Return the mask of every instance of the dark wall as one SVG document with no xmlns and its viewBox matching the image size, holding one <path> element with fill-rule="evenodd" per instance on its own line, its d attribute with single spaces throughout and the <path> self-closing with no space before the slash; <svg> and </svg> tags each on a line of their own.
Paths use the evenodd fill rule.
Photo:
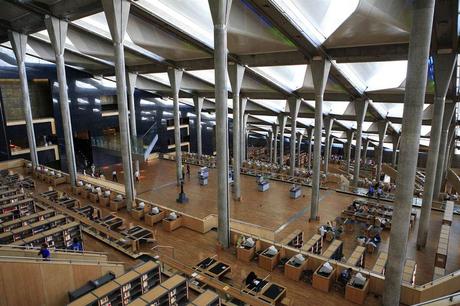
<svg viewBox="0 0 460 306">
<path fill-rule="evenodd" d="M 116 84 L 108 80 L 94 78 L 88 74 L 72 68 L 66 67 L 66 71 L 70 111 L 74 136 L 84 134 L 91 138 L 102 136 L 104 129 L 113 128 L 118 129 L 118 116 L 102 117 L 102 109 L 116 109 Z M 61 168 L 66 171 L 66 159 L 59 101 L 59 90 L 54 63 L 39 62 L 27 56 L 26 66 L 29 82 L 33 88 L 37 87 L 41 93 L 39 98 L 33 100 L 38 102 L 32 105 L 39 105 L 39 111 L 33 114 L 34 118 L 43 117 L 54 117 L 56 122 L 56 138 L 61 158 Z M 141 136 L 152 127 L 151 131 L 159 135 L 159 140 L 153 152 L 168 152 L 167 146 L 173 132 L 166 130 L 166 121 L 173 118 L 173 109 L 172 102 L 164 102 L 157 96 L 146 91 L 135 89 L 136 120 L 137 132 Z M 2 104 L 6 112 L 20 116 L 16 106 L 20 105 L 21 101 L 20 88 L 11 89 L 19 84 L 14 55 L 10 49 L 0 48 L 0 79 L 5 80 L 0 83 L 1 98 L 8 101 Z M 189 136 L 184 132 L 183 139 L 191 142 L 191 151 L 196 151 L 196 131 L 194 117 L 194 108 L 184 104 L 180 104 L 181 119 L 190 117 L 189 130 Z M 203 154 L 210 154 L 214 151 L 212 145 L 215 135 L 213 131 L 214 119 L 202 119 Z M 94 148 L 90 157 L 87 150 L 89 144 L 74 138 L 77 161 L 81 160 L 84 156 L 92 162 Z M 27 143 L 25 126 L 15 128 L 7 128 L 8 137 L 14 137 L 15 141 Z M 49 132 L 35 126 L 38 141 Z M 119 159 L 115 157 L 107 157 L 108 164 Z M 99 157 L 97 166 L 103 166 L 105 161 Z M 0 151 L 2 151 L 1 147 L 8 144 L 0 138 Z M 0 127 L 4 126 L 5 122 L 0 115 Z M 40 162 L 49 161 L 47 157 Z"/>
</svg>

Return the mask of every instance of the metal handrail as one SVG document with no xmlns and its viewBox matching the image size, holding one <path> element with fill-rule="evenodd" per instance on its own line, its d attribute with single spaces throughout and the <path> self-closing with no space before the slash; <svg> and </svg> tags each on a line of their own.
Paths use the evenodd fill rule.
<svg viewBox="0 0 460 306">
<path fill-rule="evenodd" d="M 457 293 L 452 294 L 437 298 L 431 300 L 416 304 L 414 304 L 414 306 L 427 305 L 437 302 L 445 300 L 447 300 L 450 302 L 452 302 L 455 297 L 459 297 L 460 299 L 460 292 L 455 292 Z"/>
<path fill-rule="evenodd" d="M 22 260 L 34 262 L 44 262 L 67 263 L 71 264 L 76 263 L 99 264 L 98 265 L 102 264 L 113 265 L 124 265 L 124 262 L 106 261 L 93 260 L 77 259 L 67 259 L 53 258 L 51 257 L 47 259 L 30 257 L 16 256 L 0 256 L 0 261 L 4 259 L 9 260 Z"/>
<path fill-rule="evenodd" d="M 151 251 L 155 251 L 156 249 L 163 248 L 171 249 L 172 251 L 172 256 L 171 258 L 175 260 L 175 248 L 171 246 L 163 245 L 157 245 L 153 247 L 152 246 Z"/>
<path fill-rule="evenodd" d="M 85 251 L 79 251 L 68 249 L 62 249 L 52 248 L 51 250 L 55 252 L 69 253 L 87 255 L 103 255 L 107 256 L 109 254 L 105 252 Z M 13 245 L 9 244 L 11 245 L 0 245 L 0 249 L 12 249 L 31 250 L 40 250 L 40 247 L 21 246 L 17 245 Z"/>
</svg>

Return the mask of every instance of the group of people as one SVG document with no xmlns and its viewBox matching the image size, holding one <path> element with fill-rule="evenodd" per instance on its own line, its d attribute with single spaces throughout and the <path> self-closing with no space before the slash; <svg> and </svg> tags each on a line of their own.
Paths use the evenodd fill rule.
<svg viewBox="0 0 460 306">
<path fill-rule="evenodd" d="M 38 256 L 41 256 L 44 261 L 50 261 L 51 259 L 51 253 L 49 249 L 49 247 L 47 243 L 42 243 L 41 247 L 38 253 Z M 83 246 L 80 240 L 76 237 L 74 237 L 72 243 L 72 245 L 68 248 L 71 250 L 77 252 L 82 252 L 83 250 Z"/>
<path fill-rule="evenodd" d="M 97 170 L 95 165 L 93 163 L 91 166 L 91 176 L 94 177 L 102 179 L 105 179 L 105 177 L 102 171 L 101 170 Z M 136 183 L 139 183 L 140 181 L 140 171 L 135 169 L 134 176 Z M 118 182 L 118 177 L 117 172 L 118 171 L 114 170 L 112 172 L 112 181 L 117 182 Z M 83 169 L 82 173 L 85 175 L 87 175 L 86 169 Z"/>
<path fill-rule="evenodd" d="M 376 196 L 379 200 L 384 194 L 383 189 L 383 185 L 381 182 L 377 182 L 374 180 L 373 182 L 369 184 L 367 195 L 372 197 Z"/>
</svg>

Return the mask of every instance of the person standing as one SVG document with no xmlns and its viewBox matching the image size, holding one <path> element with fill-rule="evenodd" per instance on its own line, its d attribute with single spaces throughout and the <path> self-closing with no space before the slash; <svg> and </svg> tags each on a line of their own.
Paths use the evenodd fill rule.
<svg viewBox="0 0 460 306">
<path fill-rule="evenodd" d="M 118 182 L 117 174 L 116 170 L 113 170 L 112 175 L 112 180 L 116 182 Z"/>
<path fill-rule="evenodd" d="M 186 173 L 188 178 L 190 178 L 190 173 L 191 175 L 190 170 L 190 166 L 188 163 L 186 166 Z"/>
<path fill-rule="evenodd" d="M 139 181 L 139 177 L 140 175 L 139 170 L 136 170 L 134 174 L 136 183 L 139 183 L 140 179 Z"/>
</svg>

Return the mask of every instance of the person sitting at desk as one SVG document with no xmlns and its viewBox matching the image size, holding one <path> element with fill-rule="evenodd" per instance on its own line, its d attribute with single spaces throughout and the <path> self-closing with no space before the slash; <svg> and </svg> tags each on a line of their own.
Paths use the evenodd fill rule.
<svg viewBox="0 0 460 306">
<path fill-rule="evenodd" d="M 349 281 L 351 279 L 352 273 L 352 269 L 350 268 L 343 270 L 339 276 L 338 281 L 341 284 L 345 286 Z"/>
<path fill-rule="evenodd" d="M 322 265 L 323 266 L 319 269 L 318 274 L 319 274 L 323 276 L 327 277 L 332 273 L 333 269 L 333 268 L 329 262 L 327 262 Z"/>
<path fill-rule="evenodd" d="M 361 288 L 361 290 L 364 286 L 366 281 L 366 279 L 362 274 L 358 272 L 354 277 L 352 282 L 352 286 L 357 288 Z"/>
<path fill-rule="evenodd" d="M 151 212 L 149 212 L 153 215 L 155 215 L 159 213 L 160 211 L 158 207 L 154 206 L 151 207 Z"/>
<path fill-rule="evenodd" d="M 292 184 L 290 191 L 295 191 L 297 188 L 296 184 Z"/>
<path fill-rule="evenodd" d="M 178 217 L 176 213 L 174 212 L 172 212 L 168 215 L 167 220 L 172 221 L 176 220 Z"/>
<path fill-rule="evenodd" d="M 254 283 L 254 281 L 258 279 L 257 274 L 256 276 L 255 272 L 251 271 L 247 276 L 245 280 L 245 282 L 246 286 L 250 285 Z"/>
</svg>

